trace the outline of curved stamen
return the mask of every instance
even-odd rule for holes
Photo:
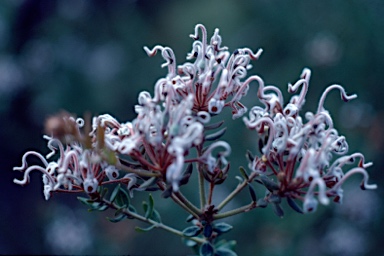
[[[308,189],[306,197],[307,196],[313,196],[315,187],[317,185],[319,189],[318,193],[318,197],[320,202],[325,205],[329,204],[329,200],[327,196],[326,195],[326,186],[324,180],[321,178],[315,178],[311,183]]]
[[[323,93],[320,99],[317,111],[317,113],[324,111],[324,106],[323,108],[324,102],[325,100],[330,91],[336,89],[340,90],[341,98],[346,102],[353,99],[357,97],[357,95],[356,94],[350,95],[348,96],[345,91],[345,89],[341,86],[337,84],[336,84],[329,86]]]
[[[174,53],[172,49],[168,47],[164,47],[159,45],[157,45],[151,50],[145,46],[143,47],[148,56],[152,57],[156,55],[159,50],[161,51],[162,57],[167,61],[160,66],[163,67],[168,66],[168,75],[171,79],[172,78],[175,76],[176,76],[176,61]]]
[[[18,167],[14,167],[13,170],[18,171],[22,171],[27,168],[28,165],[26,159],[29,155],[32,155],[38,157],[43,163],[46,168],[48,166],[48,162],[46,160],[40,153],[33,151],[29,151],[25,153],[22,158],[22,166]]]
[[[217,141],[213,143],[212,143],[207,149],[201,156],[198,161],[200,161],[207,164],[209,170],[212,171],[216,164],[216,159],[212,156],[212,152],[215,148],[222,147],[224,148],[224,151],[220,151],[217,155],[219,156],[221,162],[225,165],[229,162],[224,158],[229,156],[231,152],[231,148],[229,144],[227,142],[223,141]]]
[[[295,102],[293,103],[299,108],[301,108],[305,100],[305,97],[308,91],[308,82],[305,80],[307,79],[301,79],[294,84],[288,84],[288,91],[291,93],[295,93],[302,84],[302,89],[300,92],[300,94],[298,100]]]
[[[366,170],[360,167],[355,167],[347,172],[337,183],[333,186],[332,191],[337,191],[345,181],[346,180],[350,177],[355,174],[359,174],[359,173],[363,175],[363,179],[361,184],[361,188],[365,190],[365,189],[369,189],[372,190],[377,188],[377,185],[375,184],[368,184],[369,176]]]
[[[274,124],[271,118],[267,117],[262,117],[256,120],[251,121],[244,117],[243,120],[248,128],[250,129],[254,129],[260,126],[261,124],[266,123],[267,123],[270,130],[270,135],[267,143],[262,149],[263,154],[267,155],[268,154],[274,139],[275,129]],[[264,129],[264,127],[262,127],[258,129]]]
[[[47,178],[49,178],[50,181],[53,185],[55,182],[52,176],[44,168],[40,166],[35,165],[27,168],[24,173],[23,180],[20,180],[14,179],[13,182],[19,185],[24,185],[28,184],[30,179],[29,175],[31,171],[35,170],[39,171],[44,174],[45,174]]]
[[[202,45],[202,49],[203,57],[206,53],[207,43],[207,32],[205,26],[201,24],[197,24],[195,27],[195,34],[192,34],[189,36],[195,40],[199,40],[198,30],[200,29],[202,33],[202,41],[201,39]]]

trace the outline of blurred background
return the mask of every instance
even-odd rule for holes
[[[237,240],[236,252],[240,255],[382,255],[384,251],[382,240],[383,220],[383,191],[384,105],[384,3],[379,0],[327,0],[319,1],[239,0],[186,1],[166,0],[95,1],[75,0],[5,0],[0,3],[0,163],[2,173],[0,177],[0,254],[77,254],[182,255],[192,254],[191,250],[183,245],[180,238],[160,229],[145,233],[136,233],[133,227],[144,224],[128,220],[115,225],[104,218],[113,215],[112,211],[91,213],[72,195],[55,194],[48,202],[43,198],[41,175],[37,173],[31,174],[31,183],[23,189],[11,182],[15,177],[20,178],[22,174],[12,171],[12,166],[20,166],[23,152],[33,149],[47,154],[46,142],[42,139],[44,118],[63,109],[80,116],[89,111],[94,114],[111,113],[120,121],[132,120],[138,92],[145,89],[152,92],[156,80],[166,74],[166,69],[161,69],[162,57],[148,58],[142,47],[158,44],[172,47],[179,64],[185,61],[186,54],[190,51],[195,24],[204,23],[211,37],[215,28],[219,28],[224,44],[232,51],[237,47],[264,48],[264,53],[248,74],[260,74],[266,83],[279,86],[287,97],[287,83],[296,81],[304,67],[312,68],[312,76],[305,109],[314,112],[322,92],[329,84],[338,83],[343,85],[348,93],[358,93],[358,99],[343,104],[337,93],[332,93],[326,102],[340,133],[347,137],[351,152],[361,151],[374,165],[370,168],[371,182],[380,185],[377,191],[361,191],[359,187],[360,177],[349,181],[345,188],[345,197],[342,205],[320,206],[316,214],[300,215],[285,207],[286,213],[282,219],[275,216],[271,208],[256,210],[228,220],[235,228],[223,238]],[[231,122],[229,116],[228,129],[225,139],[232,143],[233,151],[231,162],[234,177],[239,165],[248,166],[244,157],[246,148],[256,153],[257,138],[251,133],[238,131],[243,128],[241,119]],[[179,229],[186,228],[186,214],[168,200],[157,198],[156,203],[164,221]],[[255,99],[256,88],[252,88],[244,103],[249,107],[259,104]],[[233,176],[217,195],[223,196],[236,186]],[[182,191],[193,197],[197,189],[190,183]],[[241,205],[249,199],[235,199],[232,206]],[[139,206],[144,198],[136,193],[134,200]],[[258,191],[260,198],[264,192]]]

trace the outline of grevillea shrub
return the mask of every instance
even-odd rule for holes
[[[55,193],[77,193],[87,196],[77,198],[93,210],[116,210],[111,222],[117,222],[127,219],[136,219],[149,224],[147,228],[137,228],[146,231],[155,228],[160,228],[180,236],[200,255],[235,255],[232,241],[219,240],[220,235],[231,230],[232,226],[222,221],[228,217],[271,205],[278,216],[285,214],[280,204],[285,199],[289,207],[301,214],[316,211],[318,203],[326,205],[332,200],[337,203],[343,202],[343,183],[354,174],[362,175],[361,189],[375,189],[377,185],[369,184],[366,168],[372,165],[360,152],[349,153],[347,139],[335,129],[330,113],[325,108],[325,100],[331,91],[338,91],[343,101],[353,100],[357,95],[348,95],[342,86],[335,84],[328,87],[323,93],[314,112],[301,113],[309,87],[311,72],[308,68],[304,68],[297,81],[288,85],[288,90],[292,95],[288,101],[284,101],[282,91],[274,85],[265,85],[263,79],[257,75],[248,76],[247,72],[251,67],[251,61],[256,61],[262,53],[261,49],[255,52],[248,48],[239,48],[230,53],[227,47],[222,46],[222,39],[217,28],[209,41],[205,26],[197,24],[191,37],[194,41],[186,62],[178,65],[172,48],[157,45],[152,48],[144,47],[145,51],[150,57],[160,53],[165,62],[161,66],[167,69],[167,74],[156,82],[153,93],[142,91],[135,106],[136,118],[130,121],[122,122],[108,114],[92,117],[76,118],[65,111],[47,119],[45,140],[51,152],[46,156],[34,151],[24,153],[21,166],[13,169],[23,173],[22,179],[13,179],[16,184],[24,185],[29,183],[31,171],[41,171],[44,187],[43,191],[46,201]],[[225,141],[220,139],[227,129],[223,127],[224,122],[213,122],[211,117],[220,115],[224,108],[231,108],[233,119],[242,117],[245,127],[254,131],[254,141],[260,152],[245,151],[244,167],[231,168],[229,160],[231,146]],[[178,230],[162,222],[160,214],[155,208],[152,193],[161,193],[164,200],[171,200],[185,210],[188,225],[184,229]],[[239,172],[239,184],[219,203],[213,204],[213,194],[217,186],[224,186],[229,172]],[[244,189],[249,191],[249,204],[230,210],[222,209]],[[258,88],[256,105],[248,109],[241,101],[252,84]],[[200,205],[194,205],[182,192],[184,186],[194,186],[199,193]],[[142,209],[135,209],[134,193],[148,193],[149,200],[144,203]],[[42,164],[29,166],[27,162],[30,157],[38,158]],[[256,194],[254,186],[264,186],[266,192],[261,196]],[[197,182],[189,182],[192,175],[198,175]]]

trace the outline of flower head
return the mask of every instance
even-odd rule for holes
[[[304,203],[304,212],[315,211],[317,204],[316,196],[322,204],[328,204],[328,197],[333,197],[336,202],[340,202],[343,194],[341,186],[347,178],[356,173],[361,173],[364,178],[362,184],[363,189],[375,189],[376,185],[368,184],[368,174],[365,168],[369,167],[372,163],[364,163],[364,156],[360,153],[348,154],[348,144],[345,137],[339,134],[333,126],[333,122],[329,113],[324,107],[326,96],[333,90],[340,90],[341,98],[346,101],[356,98],[356,95],[347,95],[343,87],[339,85],[331,85],[325,90],[320,99],[318,108],[316,113],[309,112],[304,115],[308,122],[303,122],[300,112],[304,104],[311,74],[310,70],[305,68],[297,82],[293,84],[288,84],[288,91],[295,94],[301,86],[300,94],[292,96],[289,102],[284,106],[282,94],[276,87],[265,86],[261,78],[255,76],[253,79],[259,82],[258,96],[260,101],[265,105],[264,109],[257,106],[252,108],[249,114],[249,118],[243,118],[245,124],[249,129],[256,130],[261,137],[267,137],[266,141],[261,139],[261,152],[264,157],[253,159],[249,166],[254,171],[264,175],[277,175],[278,187],[275,192],[281,197],[289,197],[293,199],[301,199]],[[356,158],[360,158],[360,162],[357,167],[345,172],[342,167],[347,164],[352,164]],[[267,87],[270,93],[266,93]]]

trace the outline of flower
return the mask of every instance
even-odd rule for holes
[[[348,142],[334,127],[331,116],[324,106],[327,95],[334,90],[338,90],[343,100],[348,101],[358,97],[346,93],[342,86],[335,84],[328,87],[321,96],[316,112],[307,112],[302,118],[301,111],[308,91],[311,74],[310,69],[304,68],[297,82],[288,85],[288,92],[295,94],[285,103],[281,90],[273,85],[265,85],[263,79],[257,75],[248,76],[247,72],[251,68],[250,61],[259,59],[262,49],[253,52],[250,48],[239,48],[230,53],[227,47],[222,46],[222,39],[217,28],[209,41],[205,26],[197,24],[191,37],[194,41],[186,63],[177,65],[175,54],[170,47],[157,45],[152,48],[143,47],[149,57],[160,53],[165,61],[161,66],[167,69],[167,73],[155,83],[153,96],[147,91],[139,92],[138,103],[135,107],[136,118],[122,123],[109,114],[95,116],[92,120],[76,118],[65,112],[46,119],[46,138],[51,152],[45,157],[34,151],[24,153],[21,166],[13,169],[24,172],[22,180],[14,179],[15,184],[28,184],[30,171],[39,171],[43,174],[44,196],[48,200],[53,192],[86,192],[92,197],[104,184],[119,183],[126,185],[131,197],[134,190],[146,190],[153,184],[168,192],[178,192],[179,188],[187,182],[192,170],[192,163],[197,163],[199,173],[211,184],[221,184],[226,178],[230,165],[227,159],[231,152],[231,147],[227,142],[218,140],[226,129],[206,135],[207,130],[221,125],[209,124],[212,117],[218,115],[227,107],[231,107],[233,120],[242,116],[249,110],[240,100],[248,94],[250,83],[258,82],[257,98],[265,107],[255,106],[250,109],[248,116],[243,118],[246,127],[258,133],[261,157],[250,157],[249,167],[253,172],[252,179],[258,177],[268,190],[265,202],[279,202],[281,197],[287,197],[291,206],[294,198],[304,202],[304,212],[316,211],[317,203],[328,204],[330,198],[337,202],[341,202],[343,195],[342,184],[353,174],[363,174],[362,189],[375,189],[376,185],[368,184],[368,174],[366,169],[373,164],[367,163],[360,152],[348,154]],[[26,166],[29,155],[36,157],[41,161],[41,165]],[[355,164],[355,159],[360,159],[359,163],[348,171],[344,171],[346,165]],[[277,182],[268,180],[267,176],[276,176]],[[225,149],[216,154],[217,148]],[[198,154],[190,154],[195,149]]]
[[[110,182],[120,182],[128,184],[129,180],[124,177],[119,179],[119,173],[115,166],[109,163],[116,159],[114,153],[106,148],[100,148],[100,134],[98,135],[96,130],[100,129],[105,133],[102,137],[105,141],[107,145],[113,148],[114,142],[108,135],[112,134],[111,129],[101,129],[101,127],[112,126],[116,127],[120,126],[116,120],[107,115],[95,119],[99,123],[90,134],[90,137],[80,133],[80,129],[84,124],[82,119],[70,123],[71,128],[57,126],[56,129],[61,131],[59,138],[51,137],[45,134],[44,138],[48,141],[48,147],[51,151],[45,158],[40,153],[33,151],[29,151],[25,153],[22,159],[22,166],[13,168],[17,171],[23,171],[24,175],[22,180],[14,179],[14,183],[21,185],[29,184],[29,174],[33,171],[40,171],[43,175],[42,177],[44,186],[43,190],[45,199],[48,200],[53,192],[85,192],[89,194],[95,193],[100,185]],[[54,117],[56,124],[67,126],[68,124],[67,120],[76,120],[68,115],[60,114]],[[33,165],[28,167],[26,159],[31,156],[37,157],[41,162],[43,166]],[[92,141],[91,148],[88,148],[88,140]],[[47,161],[57,155],[57,160]],[[58,133],[52,133],[55,137]],[[63,142],[62,138],[67,138]],[[77,136],[69,136],[75,134]]]
[[[296,84],[288,84],[288,92],[295,93],[301,87],[300,95],[293,95],[288,103],[284,106],[282,94],[276,87],[264,86],[263,80],[257,76],[252,77],[259,83],[258,96],[259,100],[265,105],[264,109],[257,106],[253,107],[249,114],[249,118],[243,118],[245,124],[249,129],[256,130],[261,137],[267,138],[267,140],[261,140],[261,151],[263,155],[261,158],[255,157],[248,166],[255,172],[265,175],[272,175],[276,176],[278,183],[275,193],[282,197],[287,197],[304,201],[304,212],[315,211],[317,206],[316,195],[321,204],[328,204],[328,198],[334,198],[335,202],[340,202],[343,195],[342,184],[352,175],[358,173],[363,174],[362,189],[375,189],[376,185],[368,184],[368,175],[366,168],[373,164],[364,162],[364,156],[360,153],[355,153],[348,155],[348,144],[345,137],[339,134],[333,126],[333,122],[329,113],[324,107],[324,103],[327,96],[332,90],[339,90],[343,100],[348,101],[357,97],[356,95],[347,95],[343,87],[339,85],[331,85],[325,90],[320,99],[316,113],[308,112],[304,115],[308,122],[304,122],[299,112],[304,104],[311,74],[309,69],[305,68]],[[356,158],[360,158],[359,166],[343,172],[342,167],[347,164],[352,164]],[[266,94],[267,89],[273,92]]]
[[[162,64],[162,67],[168,67],[168,73],[166,77],[159,80],[156,84],[154,102],[168,98],[168,100],[180,101],[180,99],[185,98],[192,94],[194,98],[193,106],[192,110],[195,112],[204,111],[214,115],[221,113],[222,109],[229,105],[232,109],[234,119],[242,116],[247,110],[240,100],[247,93],[250,81],[241,81],[247,74],[247,70],[251,68],[249,64],[250,60],[255,60],[259,58],[262,52],[261,48],[255,53],[248,48],[243,48],[235,50],[231,55],[227,47],[221,47],[222,40],[217,28],[209,43],[207,41],[207,33],[206,29],[201,23],[195,26],[195,33],[189,36],[195,40],[192,46],[192,50],[187,56],[187,60],[194,60],[193,63],[187,62],[178,66],[176,71],[176,61],[175,56],[171,48],[157,45],[151,49],[144,47],[144,49],[149,56],[154,56],[159,50],[166,62]],[[200,41],[199,30],[201,33],[201,39]]]

